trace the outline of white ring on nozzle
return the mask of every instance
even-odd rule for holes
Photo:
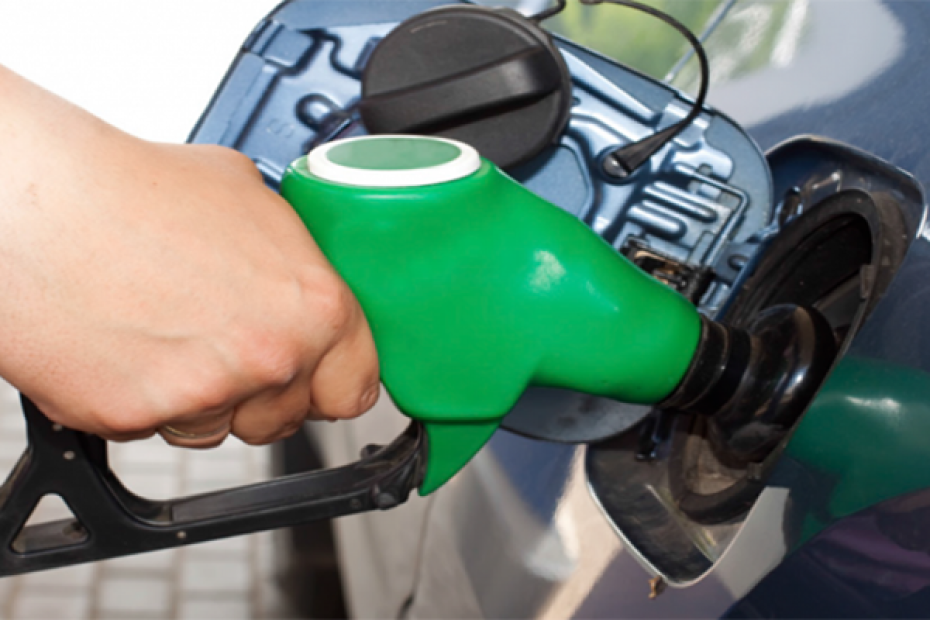
[[[307,168],[310,173],[324,180],[347,185],[366,187],[387,188],[416,187],[443,183],[460,179],[469,176],[479,169],[481,162],[478,152],[471,146],[459,141],[439,137],[392,134],[383,134],[357,137],[333,141],[316,147],[306,157]],[[362,140],[399,139],[440,141],[458,147],[460,154],[455,159],[438,165],[414,169],[378,170],[355,168],[334,163],[328,157],[329,150],[345,143]]]

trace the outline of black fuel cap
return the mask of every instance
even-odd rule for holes
[[[466,5],[453,5],[426,11],[403,22],[378,44],[364,70],[360,111],[364,124],[370,133],[409,133],[433,135],[455,139],[475,147],[481,155],[504,168],[525,162],[557,139],[568,120],[571,104],[571,77],[560,53],[545,30],[515,11]]]

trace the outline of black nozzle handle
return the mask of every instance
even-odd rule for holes
[[[286,476],[261,483],[161,502],[140,497],[127,490],[108,466],[106,442],[98,437],[64,428],[49,421],[27,397],[21,398],[28,428],[28,446],[0,491],[0,577],[179,546],[395,506],[403,502],[420,481],[425,438],[420,425],[414,422],[392,443],[347,466]],[[25,525],[42,496],[56,494],[64,500],[76,518],[35,525]]]

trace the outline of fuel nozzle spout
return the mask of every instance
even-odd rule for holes
[[[761,461],[786,435],[810,402],[829,371],[836,353],[836,339],[828,322],[816,309],[786,304],[769,307],[758,314],[744,330],[703,318],[701,339],[690,367],[677,388],[657,406],[661,408],[707,416],[710,429],[709,438],[716,453],[723,463],[733,466]]]

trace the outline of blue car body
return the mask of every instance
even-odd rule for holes
[[[695,300],[707,314],[738,322],[745,311],[777,300],[818,304],[839,316],[841,352],[833,372],[786,442],[759,467],[736,471],[708,459],[696,421],[563,392],[538,390],[527,394],[483,452],[444,489],[391,511],[343,518],[333,525],[347,611],[358,617],[922,617],[930,615],[930,327],[924,317],[930,302],[930,250],[923,188],[930,184],[930,150],[926,149],[927,112],[930,5],[921,2],[794,0],[787,2],[724,2],[703,34],[714,72],[708,111],[628,184],[610,183],[596,174],[598,156],[611,144],[645,135],[680,118],[689,101],[668,84],[653,80],[566,40],[558,41],[573,74],[576,102],[567,132],[547,153],[509,173],[583,220],[628,257],[645,250],[691,270],[711,269],[713,280]],[[444,3],[436,0],[290,0],[255,28],[191,139],[236,147],[254,159],[272,187],[277,185],[285,166],[317,143],[365,132],[356,110],[362,68],[374,45],[401,20]],[[366,443],[386,441],[406,424],[384,397],[374,413],[356,422],[308,431],[323,466],[350,461]],[[778,8],[778,36],[766,58],[747,60],[757,49]],[[668,75],[671,85],[687,86],[690,81],[687,57]],[[563,429],[562,443],[530,439],[533,428]],[[801,221],[838,231],[808,243]],[[842,278],[811,293],[818,276],[833,270]]]

